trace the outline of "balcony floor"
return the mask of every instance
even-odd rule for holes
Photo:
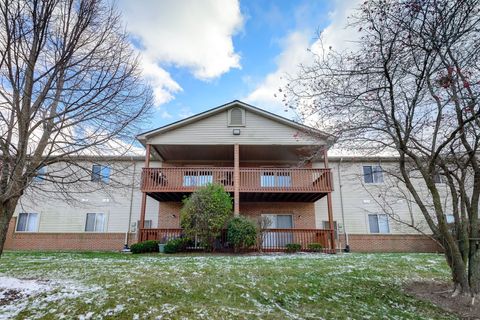
[[[240,192],[240,201],[243,202],[315,202],[327,195],[327,193],[311,192],[286,192]],[[158,201],[171,202],[180,202],[184,197],[188,197],[192,192],[150,192],[146,194]],[[232,198],[234,193],[230,192]]]

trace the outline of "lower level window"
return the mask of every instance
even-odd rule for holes
[[[85,231],[90,232],[104,232],[106,228],[106,215],[103,213],[87,213],[86,223],[85,227]]]
[[[333,225],[335,238],[338,238],[338,228],[337,221],[333,221]],[[330,229],[330,222],[328,221],[322,221],[323,229],[328,229],[326,230]]]
[[[445,216],[446,220],[446,222],[450,224],[450,223],[454,223],[455,222],[455,218],[454,215],[450,214],[446,214]]]
[[[17,226],[16,231],[31,232],[36,232],[38,231],[38,227],[39,217],[38,213],[19,213]]]
[[[145,229],[149,229],[152,228],[152,224],[153,226],[152,220],[144,220],[144,224],[143,228]],[[136,232],[137,226],[140,228],[142,228],[140,222],[140,220],[138,220],[136,224],[134,223],[135,226],[134,231],[131,232]]]
[[[388,216],[385,214],[369,214],[369,221],[370,233],[390,233],[389,225],[388,220]]]

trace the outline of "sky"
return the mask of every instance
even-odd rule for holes
[[[346,28],[347,19],[359,4],[359,0],[245,0],[241,1],[233,0],[120,0],[116,3],[121,12],[133,46],[140,52],[143,77],[151,84],[154,91],[155,103],[150,121],[144,131],[176,121],[234,100],[240,100],[289,118],[294,116],[285,112],[280,99],[274,96],[280,87],[284,85],[288,74],[295,75],[300,64],[308,64],[313,57],[308,50],[314,47],[321,31],[324,44],[340,49],[348,46],[352,32]]]

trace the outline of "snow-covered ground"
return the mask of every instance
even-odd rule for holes
[[[0,319],[35,319],[39,318],[82,319],[253,319],[265,318],[278,319],[382,318],[393,319],[444,318],[449,319],[450,315],[404,294],[401,290],[402,283],[415,279],[448,279],[448,269],[442,256],[430,254],[346,254],[334,255],[312,254],[244,256],[192,255],[181,256],[155,255],[126,255],[111,253],[20,253],[9,252],[0,258]]]
[[[47,280],[21,279],[3,275],[0,278],[0,319],[11,319],[26,309],[38,309],[66,299],[80,298],[83,294],[100,290],[100,287],[86,287],[75,282]],[[37,316],[42,316],[42,313],[38,313]]]

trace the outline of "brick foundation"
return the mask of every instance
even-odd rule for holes
[[[15,218],[11,221],[5,245],[6,250],[45,250],[60,251],[64,250],[93,251],[117,251],[123,249],[125,233],[32,233],[14,232]],[[349,243],[352,252],[442,252],[442,248],[434,241],[424,235],[409,235],[401,234],[397,235],[359,234],[349,234]],[[313,205],[306,203],[243,203],[241,207],[241,214],[254,218],[263,213],[284,214],[294,214],[294,228],[315,228],[315,218]],[[173,202],[161,202],[164,214],[159,214],[160,228],[179,228],[179,211],[182,204]],[[130,234],[130,244],[136,242],[136,234]],[[341,234],[339,248],[344,248],[344,238]]]
[[[387,235],[361,234],[349,234],[349,244],[352,252],[422,252],[426,253],[431,252],[443,252],[442,248],[437,243],[427,236],[421,235],[391,234]]]
[[[118,251],[123,249],[125,240],[125,233],[47,233],[37,232],[33,233],[27,232],[14,232],[16,219],[11,220],[5,246],[5,250],[28,250],[51,251],[67,251],[71,250],[82,251]],[[136,242],[136,234],[130,234],[130,244]]]

